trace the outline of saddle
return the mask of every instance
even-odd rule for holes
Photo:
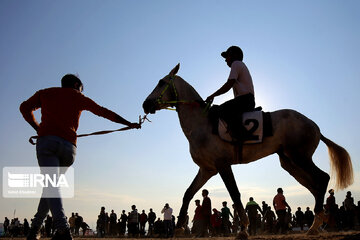
[[[234,119],[231,120],[239,125],[230,127],[231,125],[219,115],[216,108],[218,106],[214,105],[209,111],[209,117],[213,127],[213,134],[219,135],[220,138],[235,145],[262,143],[263,137],[272,136],[272,126],[270,113],[262,111],[262,107],[255,108],[251,111],[240,114],[234,114]]]

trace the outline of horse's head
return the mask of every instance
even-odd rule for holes
[[[180,64],[178,64],[171,70],[169,74],[159,81],[159,82],[155,88],[151,93],[146,99],[143,104],[143,108],[145,113],[155,113],[156,110],[158,110],[166,108],[172,106],[176,104],[177,96],[176,87],[175,89],[174,80],[175,78],[180,66]]]

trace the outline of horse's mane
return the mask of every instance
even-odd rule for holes
[[[182,88],[187,90],[183,92],[186,93],[186,98],[190,97],[193,99],[182,99],[185,100],[192,100],[197,102],[201,104],[202,105],[206,105],[204,101],[197,91],[186,81],[184,79],[177,75],[175,79],[177,79],[175,80],[181,83],[179,84]]]

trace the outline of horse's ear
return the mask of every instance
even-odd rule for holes
[[[180,63],[179,63],[170,71],[169,75],[172,76],[176,75],[180,67]]]

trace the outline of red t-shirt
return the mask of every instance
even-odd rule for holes
[[[26,121],[36,121],[33,112],[41,107],[41,122],[38,131],[38,136],[43,136],[54,135],[62,138],[76,145],[77,136],[76,132],[79,124],[79,119],[82,111],[87,110],[99,116],[101,116],[115,122],[119,122],[119,115],[105,108],[100,106],[77,90],[70,88],[58,88],[54,87],[37,91],[32,97],[22,103],[20,107],[21,112]]]
[[[199,220],[203,219],[202,212],[202,208],[201,206],[197,206],[197,208],[195,210],[194,220]]]
[[[284,202],[285,202],[285,198],[283,194],[278,193],[274,198],[273,201],[276,212],[278,210],[285,210],[286,208],[286,206]]]

